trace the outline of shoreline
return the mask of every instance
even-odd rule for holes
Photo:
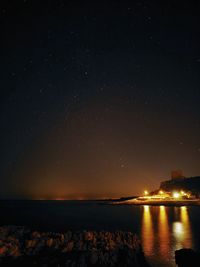
[[[163,200],[165,201],[157,200],[140,200],[135,199],[131,200],[125,201],[114,202],[110,202],[107,204],[114,205],[132,205],[145,206],[143,205],[152,206],[172,206],[176,207],[187,206],[200,206],[200,199],[190,200]]]

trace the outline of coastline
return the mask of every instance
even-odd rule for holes
[[[143,200],[133,199],[131,200],[115,202],[110,202],[107,204],[116,205],[139,205],[144,206],[142,205],[157,206],[178,206],[176,207],[185,206],[200,206],[200,199],[188,200],[152,200]]]

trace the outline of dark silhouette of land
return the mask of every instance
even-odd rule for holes
[[[178,190],[182,190],[191,192],[194,196],[199,197],[200,197],[200,176],[195,176],[197,177],[190,177],[188,178],[184,177],[173,179],[168,180],[161,182],[160,187],[161,190],[169,191]]]

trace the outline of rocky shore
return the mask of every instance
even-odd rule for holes
[[[180,249],[175,251],[175,261],[178,267],[195,267],[200,266],[200,252],[197,252],[191,249]]]
[[[113,232],[102,231],[98,232],[92,231],[80,231],[78,232],[68,231],[64,233],[43,232],[33,231],[24,227],[10,226],[6,226],[4,227],[0,227],[0,266],[55,266],[59,267],[63,266],[72,267],[99,267],[103,266],[124,267],[149,267],[149,266],[145,259],[140,242],[136,235],[130,232],[117,231]]]

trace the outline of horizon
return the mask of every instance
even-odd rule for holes
[[[71,196],[49,196],[45,198],[45,197],[30,197],[15,196],[3,198],[0,197],[0,200],[22,200],[41,201],[87,201],[110,200],[114,200],[126,198],[133,198],[138,197],[143,195],[147,188],[144,188],[142,192],[135,194],[126,195],[106,196],[102,196],[102,195],[95,197],[94,195],[90,197],[91,196],[77,196],[79,195]],[[191,176],[187,177],[185,176],[182,178],[186,179],[195,178],[200,178],[200,175],[196,175],[195,176]],[[150,191],[148,187],[148,192],[153,192],[157,190],[159,190],[159,186],[156,188],[154,188],[151,190]],[[171,176],[170,178],[163,180],[160,181],[160,184],[165,181],[169,181],[173,178]]]

